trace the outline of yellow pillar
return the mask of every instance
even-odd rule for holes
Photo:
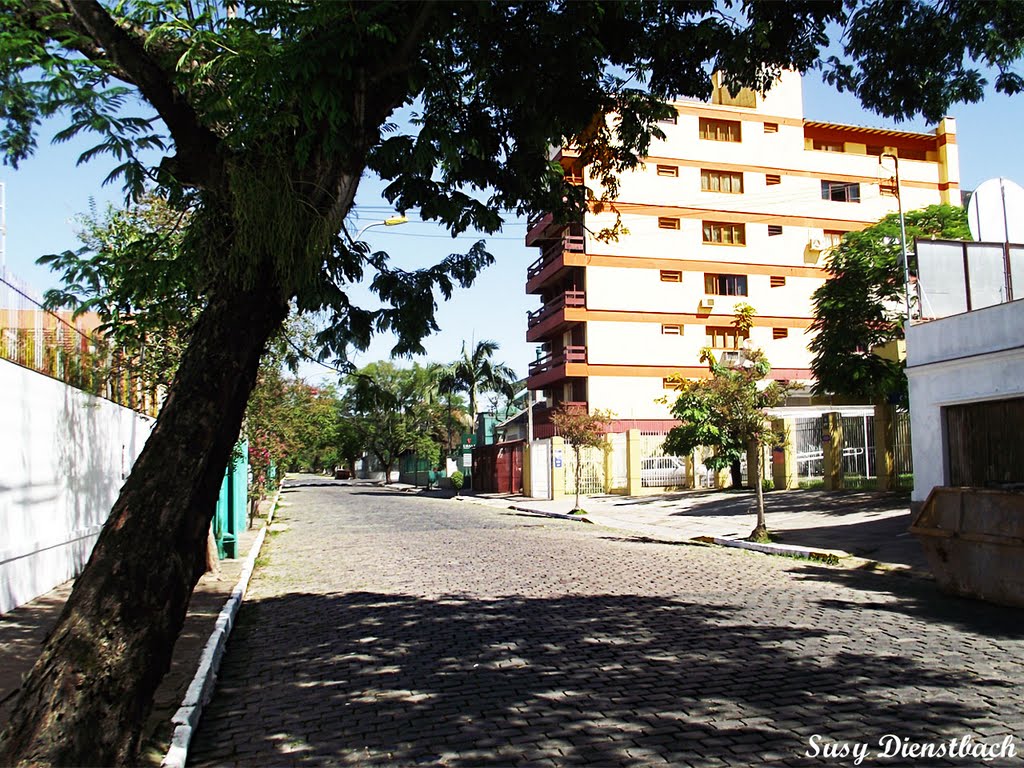
[[[551,476],[551,499],[563,498],[565,494],[566,448],[563,437],[555,436],[551,438],[551,463],[552,467]]]
[[[837,412],[823,413],[822,420],[822,438],[824,485],[825,490],[841,490],[844,486],[842,460],[843,438],[841,414]]]
[[[632,496],[640,495],[642,491],[641,460],[641,440],[640,429],[629,429],[626,433],[627,467],[627,495]]]
[[[603,447],[603,455],[604,477],[603,489],[605,494],[611,493],[613,489],[613,455],[612,434],[608,432],[605,436],[605,444]]]
[[[772,428],[777,435],[778,442],[773,446],[772,455],[772,477],[774,486],[777,490],[799,488],[797,470],[795,438],[795,420],[790,418],[772,419]]]
[[[732,480],[730,468],[725,468],[713,473],[713,484],[715,489],[726,489],[731,487]]]
[[[687,477],[686,488],[693,489],[697,487],[695,473],[695,464],[692,452],[685,457],[685,461]]]
[[[876,403],[874,411],[875,471],[877,480],[877,489],[883,491],[893,490],[896,486],[895,459],[893,449],[893,407],[887,403]]]

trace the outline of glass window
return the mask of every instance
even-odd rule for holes
[[[741,126],[740,121],[734,121],[705,118],[699,118],[699,134],[701,139],[731,142],[741,142]]]
[[[860,183],[823,180],[821,182],[821,189],[822,199],[832,201],[858,203],[860,202]]]
[[[747,339],[749,334],[746,332],[740,332],[735,328],[727,326],[718,327],[712,326],[707,326],[707,345],[714,349],[723,349],[734,350],[742,348],[743,341]]]
[[[742,173],[736,172],[727,172],[702,169],[701,174],[701,187],[702,191],[738,194],[743,192],[743,177]]]
[[[736,296],[744,296],[748,295],[746,275],[721,274],[711,274],[709,273],[705,275],[705,293],[709,295]]]
[[[703,243],[727,245],[745,245],[745,224],[710,222],[704,221],[702,225]]]

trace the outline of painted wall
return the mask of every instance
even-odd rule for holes
[[[923,501],[934,486],[944,485],[947,480],[945,441],[942,408],[949,405],[1024,395],[1024,337],[1020,334],[1024,324],[1024,299],[913,326],[908,330],[907,355],[914,471],[913,501]]]
[[[123,482],[148,437],[155,420],[0,359],[0,479],[0,613],[5,612],[76,576],[84,565]]]

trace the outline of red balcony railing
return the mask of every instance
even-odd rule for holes
[[[580,308],[585,307],[585,291],[571,290],[557,296],[538,309],[528,314],[528,327],[532,328],[554,313],[565,308]]]
[[[529,376],[535,376],[570,363],[586,363],[587,355],[586,346],[566,346],[559,354],[550,353],[532,362],[529,366]]]
[[[570,234],[566,231],[561,238],[551,242],[543,248],[540,256],[528,269],[528,280],[533,279],[560,256],[564,253],[585,253],[585,237],[581,234]]]

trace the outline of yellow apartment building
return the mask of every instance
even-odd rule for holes
[[[611,431],[636,428],[662,432],[675,423],[659,399],[670,392],[664,381],[673,374],[697,377],[708,375],[698,353],[706,346],[726,355],[748,344],[765,350],[776,378],[811,384],[809,340],[813,291],[827,278],[823,257],[845,232],[864,228],[898,208],[892,155],[897,156],[905,211],[941,202],[960,203],[959,170],[954,119],[946,118],[929,134],[805,120],[800,75],[787,72],[765,96],[745,90],[733,98],[716,77],[712,102],[676,101],[676,117],[661,124],[666,139],[653,141],[642,166],[622,177],[614,205],[628,231],[615,242],[600,242],[593,235],[614,223],[615,212],[589,213],[582,224],[558,226],[548,214],[530,222],[525,244],[540,248],[540,257],[529,267],[526,290],[539,298],[541,307],[529,316],[527,339],[542,346],[530,369],[528,388],[542,391],[549,407],[569,402],[614,412],[618,420]],[[748,339],[739,338],[730,323],[738,302],[750,303],[758,313]],[[591,183],[571,148],[556,153],[570,179]],[[538,438],[552,433],[542,416],[535,433]]]

